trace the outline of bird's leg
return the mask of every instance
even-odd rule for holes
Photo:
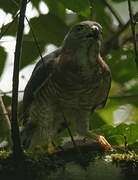
[[[92,135],[89,131],[89,122],[88,124],[89,120],[88,122],[84,117],[85,120],[82,119],[84,118],[80,118],[78,122],[78,119],[76,122],[75,120],[75,125],[77,133],[83,137],[84,137],[84,141],[88,138],[92,138]]]
[[[84,137],[84,141],[85,143],[87,139],[91,139],[99,143],[99,144],[104,151],[111,150],[112,150],[112,148],[110,144],[108,142],[104,137],[105,136],[99,135],[89,130],[89,124],[88,122],[90,121],[86,121],[82,123],[78,123],[76,127],[77,128],[77,132]]]
[[[64,114],[63,112],[63,117],[65,125],[67,129],[72,142],[77,151],[79,152],[79,150],[76,144],[73,136],[71,130],[67,121],[64,115]]]

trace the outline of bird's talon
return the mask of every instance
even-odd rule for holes
[[[104,137],[105,136],[100,136],[102,135],[98,136],[98,141],[103,151],[111,151],[114,149],[112,147]]]

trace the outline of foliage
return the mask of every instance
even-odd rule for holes
[[[1,58],[0,65],[0,70],[3,70],[5,62],[6,56],[6,52],[5,52],[3,47],[0,47],[0,60]],[[3,71],[0,71],[0,76],[2,72]]]
[[[136,142],[138,135],[137,131],[138,129],[137,123],[138,121],[138,81],[137,72],[134,60],[134,54],[132,42],[132,35],[129,27],[124,22],[115,26],[111,15],[112,13],[105,3],[105,1],[97,0],[68,0],[70,1],[64,0],[43,0],[43,2],[47,4],[49,11],[48,13],[42,13],[39,6],[41,0],[32,0],[31,2],[38,12],[38,16],[33,17],[29,20],[31,27],[28,33],[24,35],[24,38],[22,52],[22,60],[20,68],[22,69],[31,63],[35,62],[35,61],[40,55],[34,39],[33,33],[34,33],[38,42],[41,53],[45,52],[45,47],[50,44],[53,44],[59,47],[65,35],[71,26],[77,22],[88,19],[99,21],[103,28],[103,40],[104,48],[106,48],[105,53],[103,50],[103,55],[109,65],[111,69],[112,75],[112,86],[109,98],[107,103],[104,109],[98,110],[91,116],[91,126],[94,130],[99,132],[105,134],[107,138],[111,141],[109,142],[121,144],[124,142],[123,135],[127,136],[128,143],[132,144]],[[14,21],[2,26],[0,37],[4,34],[4,36],[11,36],[15,37],[17,30],[17,16],[19,8],[19,0],[6,0],[8,1],[1,0],[0,7],[2,9],[7,13],[11,14],[14,20]],[[0,74],[1,76],[3,71],[7,55],[2,45],[0,45]],[[113,2],[117,3],[124,2],[124,0],[109,0],[108,3],[111,8]],[[116,121],[120,123],[118,127],[113,127]],[[129,122],[129,125],[120,124],[122,122]],[[116,116],[117,112],[122,112]],[[65,9],[72,10],[69,12]],[[132,132],[131,135],[128,133]]]

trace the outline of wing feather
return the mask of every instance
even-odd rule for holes
[[[33,71],[30,79],[27,84],[25,88],[23,100],[23,110],[25,114],[26,110],[27,109],[28,109],[32,102],[34,97],[34,95],[37,90],[49,77],[51,73],[52,73],[57,62],[56,63],[56,59],[60,54],[61,48],[58,49],[48,55],[44,57],[43,61],[41,60],[37,63]]]

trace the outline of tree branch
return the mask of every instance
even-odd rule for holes
[[[118,44],[118,40],[121,34],[127,29],[131,22],[131,20],[129,19],[126,24],[125,24],[120,28],[119,29],[118,31],[117,31],[104,42],[102,53],[104,55],[106,55],[113,47],[118,45],[117,42]],[[133,17],[133,18],[137,18],[138,16],[138,12],[136,12],[134,16]]]
[[[4,141],[6,137],[7,142],[8,140],[9,145],[11,145],[11,136],[10,132],[11,130],[11,126],[7,111],[6,110],[5,105],[4,105],[2,97],[0,95],[0,130],[2,134]]]
[[[13,154],[16,161],[20,159],[22,159],[23,151],[22,151],[20,139],[19,134],[19,129],[17,117],[18,98],[18,94],[19,76],[19,69],[21,53],[21,49],[23,36],[24,24],[25,11],[26,11],[27,0],[22,0],[21,4],[20,13],[19,21],[18,26],[17,36],[15,52],[14,65],[13,80],[12,97],[12,113],[11,124],[11,128],[13,144]]]
[[[36,37],[32,26],[27,17],[25,16],[26,19],[31,30],[32,35],[34,39],[35,45],[36,43],[36,47],[40,56],[41,59],[44,67],[45,69],[45,65],[44,60],[42,56],[41,50]],[[2,32],[2,36],[1,34],[0,39],[5,33],[6,32],[7,32],[10,27],[7,27],[7,30],[6,28],[3,34]],[[13,3],[18,7],[19,7],[19,4],[14,0],[12,0]],[[14,19],[19,15],[19,11],[14,17],[12,23],[16,20]],[[28,0],[27,3],[27,5],[30,1],[31,0]]]
[[[132,8],[130,0],[128,0],[128,6],[130,19],[131,27],[133,38],[134,49],[135,55],[135,61],[137,69],[138,71],[138,49],[137,44],[136,31],[135,27],[136,25],[136,21],[135,23],[132,11]]]
[[[3,26],[1,27],[0,40],[8,31],[11,27],[20,13],[20,11],[17,11],[16,13],[14,13],[14,15],[13,15],[13,19],[10,24],[8,24],[8,26],[4,29],[4,23]],[[19,4],[15,0],[12,0],[12,1],[15,5],[19,7]],[[27,5],[30,2],[30,0],[27,1]],[[4,29],[4,30],[3,30]]]
[[[0,96],[2,96],[12,94],[12,91],[5,91],[7,92],[0,91]],[[24,90],[20,90],[20,91],[17,92],[19,93],[24,93]]]
[[[92,18],[93,11],[92,8],[93,5],[92,0],[89,0],[90,8],[90,18]]]
[[[118,99],[116,100],[129,98],[131,99],[133,98],[137,99],[138,98],[138,94],[128,94],[124,95],[120,95],[110,96],[107,98],[112,99]]]
[[[8,27],[7,25],[5,29],[4,28],[4,24],[1,28],[0,39],[4,36],[13,25],[15,21],[19,14],[19,12],[17,13],[13,16],[13,19],[11,23],[9,25],[8,23]]]
[[[105,0],[103,0],[103,2],[111,12],[115,18],[116,18],[118,22],[120,27],[123,26],[123,23],[120,17],[112,6]]]

